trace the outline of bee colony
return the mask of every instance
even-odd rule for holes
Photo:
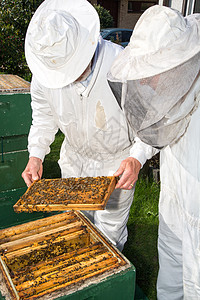
[[[111,176],[101,176],[97,177],[68,178],[54,179],[43,179],[35,182],[31,185],[23,196],[19,200],[14,206],[15,212],[19,212],[26,211],[24,212],[41,211],[64,211],[69,209],[78,210],[100,210],[105,209],[108,200],[115,187],[117,181],[117,177]]]
[[[55,299],[60,296],[67,295],[73,292],[80,287],[83,288],[89,285],[121,271],[130,268],[130,264],[101,234],[81,212],[75,211],[71,211],[8,228],[0,231],[0,268],[3,275],[3,284],[6,289],[6,299],[10,299],[14,300],[21,299],[25,300],[38,299]]]

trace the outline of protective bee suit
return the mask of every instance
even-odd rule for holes
[[[99,38],[99,22],[96,18],[96,12],[88,2],[83,0],[72,1],[68,0],[46,0],[36,12],[28,28],[25,47],[27,61],[33,73],[31,89],[33,120],[28,139],[28,149],[31,157],[35,157],[43,160],[46,154],[50,153],[50,146],[59,128],[65,136],[61,149],[59,164],[61,169],[62,177],[111,176],[119,167],[122,160],[132,155],[143,164],[150,147],[142,143],[131,152],[134,137],[123,112],[117,102],[108,84],[106,75],[115,57],[122,51],[122,47]],[[107,204],[106,211],[84,212],[90,219],[118,249],[122,250],[127,238],[127,230],[126,226],[128,219],[130,207],[133,200],[134,188],[128,191],[116,189],[112,194]],[[93,64],[91,70],[83,81],[76,81],[92,60]],[[69,30],[68,39],[70,40],[69,53],[65,53],[68,49],[66,35]],[[78,40],[72,32],[77,32]],[[91,31],[86,36],[87,30]],[[66,32],[62,32],[66,26]],[[74,54],[72,49],[76,49]],[[82,35],[79,35],[82,30]]]
[[[110,84],[115,94],[121,96],[123,109],[132,128],[140,139],[160,150],[160,167],[161,187],[159,203],[159,234],[158,238],[159,270],[157,285],[157,299],[162,300],[176,300],[180,299],[191,300],[200,299],[200,182],[200,47],[200,14],[191,15],[185,18],[178,12],[169,8],[156,5],[146,10],[136,25],[129,46],[117,58],[111,68],[109,75]]]
[[[110,64],[122,48],[100,38],[98,57],[92,78],[87,88],[80,83],[74,83],[62,88],[56,89],[45,88],[33,77],[31,87],[33,118],[34,122],[30,130],[28,148],[31,156],[36,156],[42,159],[50,151],[49,146],[53,140],[58,128],[64,133],[65,137],[61,150],[59,163],[63,177],[106,176],[112,176],[119,166],[122,159],[127,158],[130,154],[130,150],[133,140],[133,136],[127,125],[126,119],[108,85],[105,74],[108,72]],[[134,189],[127,191],[116,190],[109,200],[106,211],[92,212],[86,215],[97,225],[98,225],[105,235],[110,238],[115,245],[122,249],[127,237],[126,223],[128,218],[129,211],[133,198]]]

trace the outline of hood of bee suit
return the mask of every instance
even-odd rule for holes
[[[145,11],[138,21],[133,32],[130,43],[120,54],[114,62],[108,75],[109,83],[115,95],[121,103],[121,105],[132,128],[137,136],[146,143],[158,148],[162,148],[173,143],[183,135],[188,125],[190,119],[190,115],[197,105],[197,101],[195,96],[199,89],[200,51],[200,14],[191,15],[185,18],[177,11],[163,6],[155,5]]]
[[[25,40],[25,54],[28,65],[31,71],[37,78],[40,83],[46,87],[51,88],[61,88],[73,82],[80,77],[90,63],[96,49],[98,41],[100,29],[100,21],[97,13],[93,6],[86,0],[78,0],[74,1],[70,0],[45,0],[38,8],[32,18],[28,27]]]

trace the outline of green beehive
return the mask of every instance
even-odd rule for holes
[[[1,122],[0,129],[0,136],[4,138],[6,137],[17,136],[28,134],[31,122],[31,113],[30,100],[31,102],[30,93],[30,83],[15,75],[0,74],[0,118]]]
[[[13,208],[13,206],[25,192],[27,187],[23,187],[23,188],[14,189],[6,191],[0,192],[0,229],[6,228],[12,226],[23,223],[29,221],[44,217],[49,216],[49,213],[38,212],[30,213],[16,213]]]
[[[18,224],[23,221],[33,220],[33,219],[44,216],[41,214],[21,214],[21,215],[14,213],[13,206],[20,197],[26,190],[27,188],[21,175],[28,161],[28,153],[27,148],[28,134],[31,123],[31,110],[30,83],[15,75],[0,74],[0,228],[4,228],[10,226]]]
[[[0,77],[0,134],[1,141],[0,150],[1,157],[0,164],[0,192],[20,188],[25,187],[25,183],[21,177],[21,174],[25,167],[28,159],[27,144],[27,137],[31,123],[30,88],[30,83],[15,75],[8,75],[2,74]]]

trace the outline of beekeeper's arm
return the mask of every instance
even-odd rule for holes
[[[136,181],[137,181],[139,172],[140,170],[148,159],[152,158],[155,154],[159,152],[159,150],[151,146],[144,143],[138,138],[136,136],[135,141],[135,142],[133,146],[130,151],[130,157],[129,157],[122,161],[119,168],[114,174],[114,176],[118,176],[122,175],[116,186],[116,188],[118,188],[130,190],[133,186]]]
[[[45,95],[44,89],[37,81],[33,76],[31,84],[31,94],[32,100],[31,104],[32,108],[32,123],[29,134],[28,141],[29,160],[27,165],[22,175],[23,179],[28,187],[34,180],[39,180],[42,176],[43,168],[42,164],[45,156],[50,152],[50,144],[54,141],[55,135],[58,130],[58,128],[55,122],[52,112]]]

